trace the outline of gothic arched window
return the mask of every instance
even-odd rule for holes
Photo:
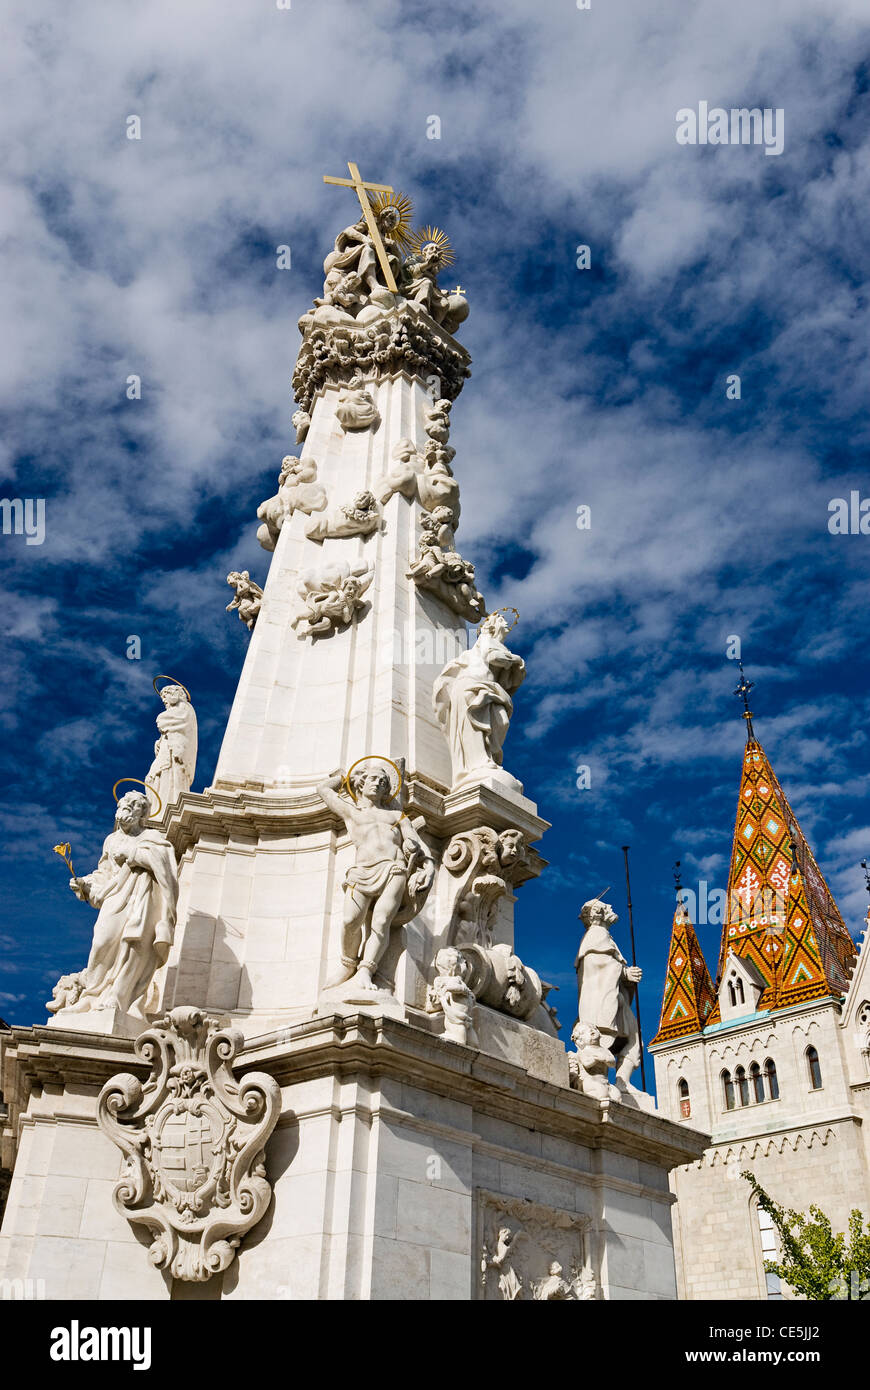
[[[724,1070],[721,1074],[723,1086],[725,1106],[726,1110],[733,1110],[735,1107],[735,1099],[734,1084],[732,1080],[730,1071]]]
[[[681,1118],[689,1118],[691,1115],[691,1106],[689,1086],[688,1082],[684,1078],[680,1078],[678,1085],[678,1091],[680,1106],[680,1112]]]
[[[741,1106],[747,1106],[750,1102],[749,1082],[746,1077],[745,1069],[741,1066],[735,1070],[735,1081]]]
[[[764,1064],[764,1072],[767,1082],[769,1096],[771,1100],[779,1100],[779,1090],[776,1066],[772,1058],[767,1058]]]
[[[757,1062],[753,1062],[750,1067],[750,1074],[755,1102],[763,1102],[765,1098],[764,1081],[760,1067]]]
[[[818,1052],[812,1045],[806,1049],[806,1057],[810,1080],[812,1089],[816,1090],[821,1089],[823,1084]]]

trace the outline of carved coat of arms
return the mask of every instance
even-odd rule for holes
[[[98,1125],[127,1157],[113,1196],[116,1207],[132,1223],[145,1225],[155,1235],[149,1252],[152,1262],[180,1280],[204,1281],[231,1265],[241,1237],[259,1221],[269,1204],[272,1189],[265,1175],[264,1146],[280,1116],[281,1096],[277,1082],[265,1073],[251,1072],[236,1081],[230,1064],[244,1042],[236,1030],[219,1030],[218,1021],[191,1007],[176,1008],[136,1040],[135,1052],[153,1068],[145,1086],[131,1073],[119,1073],[105,1084],[98,1099]]]

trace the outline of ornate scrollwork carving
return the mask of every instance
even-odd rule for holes
[[[457,881],[450,913],[450,922],[446,938],[448,944],[462,948],[466,943],[488,947],[493,944],[493,929],[499,901],[510,889],[541,873],[542,862],[536,852],[528,847],[520,829],[508,828],[499,833],[489,827],[484,826],[454,835],[443,853],[442,864]]]
[[[293,375],[293,389],[302,411],[311,413],[315,394],[327,384],[349,384],[352,377],[359,373],[367,380],[376,380],[404,371],[425,381],[435,376],[443,399],[455,400],[470,372],[469,358],[465,350],[430,325],[430,321],[412,310],[387,313],[363,327],[352,322],[333,325],[316,323],[310,314],[300,320],[304,338]]]
[[[155,1235],[148,1254],[155,1265],[184,1281],[205,1281],[231,1264],[242,1236],[261,1219],[269,1203],[272,1189],[265,1175],[264,1146],[279,1118],[282,1097],[277,1083],[265,1073],[252,1072],[237,1081],[230,1066],[244,1040],[236,1030],[219,1030],[218,1021],[191,1007],[176,1008],[135,1040],[137,1056],[151,1065],[152,1075],[144,1085],[132,1073],[118,1073],[105,1084],[98,1099],[97,1117],[100,1128],[125,1154],[124,1170],[113,1195],[116,1208],[132,1223],[146,1226]]]

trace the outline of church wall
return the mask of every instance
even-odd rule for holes
[[[700,1163],[675,1170],[671,1181],[678,1200],[673,1214],[681,1296],[689,1298],[767,1298],[756,1216],[749,1187],[738,1175],[748,1168],[778,1202],[800,1211],[819,1203],[837,1229],[845,1230],[850,1209],[857,1206],[870,1215],[870,1173],[865,1126],[870,1085],[857,1091],[849,1086],[849,1062],[837,1005],[812,1003],[773,1018],[762,1016],[709,1035],[701,1041],[657,1047],[655,1056],[660,1108],[678,1123],[706,1128],[694,1098],[706,1097],[713,1142]],[[762,1066],[769,1056],[776,1064],[780,1098],[726,1111],[721,1073],[756,1061]],[[693,1102],[692,1119],[679,1119],[676,1081],[681,1074],[689,1078]],[[809,1045],[816,1047],[822,1071],[822,1089],[812,1089],[805,1053]]]

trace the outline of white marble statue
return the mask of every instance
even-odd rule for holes
[[[565,1279],[563,1267],[559,1261],[552,1261],[549,1266],[548,1275],[533,1288],[533,1299],[540,1301],[590,1301],[596,1299],[597,1283],[595,1277],[590,1270],[574,1270],[570,1281]]]
[[[355,851],[355,862],[345,875],[341,960],[340,970],[327,982],[328,990],[350,982],[354,990],[378,992],[374,978],[388,945],[393,929],[411,920],[420,909],[433,883],[435,868],[432,855],[419,833],[423,821],[411,822],[395,802],[388,766],[374,757],[361,763],[348,778],[352,796],[339,793],[344,778],[338,770],[316,789],[327,806],[344,822]]]
[[[198,736],[196,715],[184,687],[170,683],[159,691],[165,709],[155,718],[159,734],[154,746],[154,758],[144,780],[157,794],[164,809],[182,794],[190,789],[195,775]]]
[[[427,437],[445,445],[449,439],[450,423],[450,415],[452,403],[449,399],[441,398],[424,408],[424,427]]]
[[[248,571],[241,572],[229,572],[226,583],[232,585],[235,591],[234,597],[226,608],[227,613],[237,610],[241,621],[245,623],[249,630],[253,630],[261,607],[263,596],[263,589],[251,579]]]
[[[608,1050],[616,1069],[615,1083],[620,1093],[635,1092],[629,1080],[641,1061],[637,1020],[632,1007],[635,990],[642,977],[641,968],[628,965],[609,930],[619,919],[609,904],[594,898],[584,904],[579,915],[585,929],[575,962],[578,984],[578,1023],[591,1025],[599,1033],[601,1045]]]
[[[422,246],[417,253],[407,258],[403,265],[400,287],[402,294],[411,302],[420,305],[446,332],[453,334],[461,323],[468,317],[469,308],[468,303],[461,291],[444,291],[437,285],[437,275],[443,264],[441,248],[434,242]]]
[[[488,1272],[491,1268],[497,1272],[499,1292],[503,1301],[518,1301],[522,1296],[522,1280],[514,1267],[515,1249],[517,1242],[525,1235],[522,1230],[516,1230],[504,1225],[498,1230],[495,1250],[491,1254],[484,1244],[481,1265],[484,1285],[486,1284]]]
[[[399,440],[393,451],[393,467],[377,481],[375,491],[380,503],[386,503],[397,492],[409,499],[417,499],[426,512],[442,505],[449,506],[454,514],[454,530],[458,524],[460,513],[459,486],[450,466],[456,451],[435,439],[428,440],[422,454],[410,438]]]
[[[350,317],[355,317],[362,304],[383,302],[386,308],[394,303],[394,297],[381,282],[382,273],[376,249],[365,218],[361,217],[358,222],[343,229],[336,238],[333,251],[328,254],[323,264],[325,280],[323,297],[313,301],[318,308],[338,306]],[[402,219],[396,207],[386,206],[376,214],[376,220],[386,254],[397,282],[401,269],[401,258],[399,250],[391,235]]]
[[[444,1037],[464,1045],[479,1047],[475,1026],[476,998],[464,977],[464,962],[461,952],[452,946],[438,950],[435,959],[436,977],[427,992],[427,1012],[444,1014]]]
[[[434,683],[433,698],[436,716],[446,736],[450,749],[454,786],[462,785],[488,772],[502,772],[503,746],[513,708],[512,696],[525,678],[525,662],[504,645],[508,626],[502,614],[494,613],[484,619],[474,646],[448,663]]]
[[[309,515],[314,512],[322,511],[327,506],[327,495],[325,490],[317,481],[317,463],[312,459],[301,460],[287,455],[283,460],[276,494],[262,503],[257,510],[257,516],[263,524],[258,528],[257,538],[264,550],[273,551],[285,521],[297,510]]]
[[[306,525],[306,536],[310,539],[320,542],[327,538],[345,538],[359,535],[366,536],[377,530],[380,524],[381,513],[373,493],[367,490],[356,494],[351,501],[333,510],[312,517]]]
[[[311,423],[311,417],[307,410],[300,408],[292,414],[292,424],[295,430],[296,437],[295,442],[297,446],[303,444],[307,436]]]
[[[139,792],[129,792],[118,801],[114,829],[105,840],[98,867],[89,875],[70,879],[70,887],[77,897],[99,910],[87,967],[76,975],[61,977],[48,1010],[72,1014],[116,1008],[122,1015],[133,1012],[144,1019],[149,1009],[148,993],[156,972],[167,958],[175,929],[178,882],[174,848],[158,830],[146,826],[150,811],[149,797]]]
[[[290,622],[300,638],[331,633],[351,622],[355,614],[365,606],[365,594],[374,577],[374,564],[360,561],[353,565],[345,561],[336,561],[318,568],[311,568],[302,572],[296,588],[302,605]]]
[[[371,392],[365,388],[364,379],[359,373],[355,373],[345,389],[340,392],[335,414],[344,431],[359,431],[370,428],[375,429],[380,422],[380,416]]]
[[[577,1050],[568,1056],[570,1083],[573,1088],[592,1098],[600,1100],[620,1099],[620,1091],[609,1082],[609,1070],[613,1063],[612,1055],[601,1043],[600,1034],[597,1028],[589,1023],[577,1022],[571,1036]]]

